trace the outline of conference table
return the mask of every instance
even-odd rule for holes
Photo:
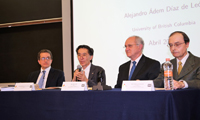
[[[3,120],[200,120],[200,90],[196,89],[185,89],[169,91],[162,90],[150,91],[121,91],[121,89],[116,89],[101,91],[63,91],[56,89],[58,90],[51,90],[29,91],[6,91],[8,92],[0,91],[0,119]]]

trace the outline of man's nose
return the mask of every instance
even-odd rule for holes
[[[83,56],[80,56],[81,59],[83,59]]]
[[[125,46],[125,51],[129,50],[129,49],[128,45],[126,48]]]

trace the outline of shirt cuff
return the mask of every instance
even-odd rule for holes
[[[182,89],[188,88],[188,86],[187,82],[183,80],[179,80],[179,81],[184,83],[185,87]]]

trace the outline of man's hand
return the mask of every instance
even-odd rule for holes
[[[84,81],[88,82],[88,80],[85,75],[85,71],[80,71],[82,72],[78,72],[77,76],[78,80]]]
[[[185,84],[181,81],[179,81],[173,80],[174,87],[175,91],[176,89],[180,89],[185,87]]]
[[[76,81],[76,78],[78,74],[78,70],[79,69],[75,70],[73,79],[72,80],[72,81]]]
[[[76,81],[76,76],[78,80],[88,82],[88,80],[85,75],[85,71],[80,71],[80,73],[77,69],[74,73],[74,76],[73,81]]]

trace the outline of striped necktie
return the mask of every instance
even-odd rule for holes
[[[45,76],[45,72],[47,71],[41,71],[43,72],[42,76],[41,76],[38,84],[40,89],[41,88],[42,88],[44,82]]]
[[[131,80],[131,78],[135,69],[136,65],[136,62],[135,61],[131,62],[133,63],[133,66],[132,66],[130,74],[128,80]]]

